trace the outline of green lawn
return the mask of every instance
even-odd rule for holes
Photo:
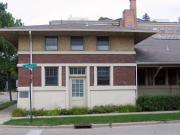
[[[13,101],[11,102],[7,102],[0,104],[0,110],[2,110],[8,107],[17,103],[17,101]]]
[[[93,116],[75,117],[56,118],[38,118],[33,120],[32,125],[37,126],[51,126],[60,125],[79,124],[94,124],[113,123],[118,123],[131,122],[135,122],[154,121],[165,121],[176,120],[180,120],[180,113],[169,113],[167,114],[146,114],[130,115],[126,115],[108,116]],[[29,119],[17,119],[15,120],[11,120],[3,124],[8,125],[29,125]]]

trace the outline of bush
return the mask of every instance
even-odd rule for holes
[[[12,111],[12,116],[15,117],[24,117],[28,115],[28,111],[27,111],[24,109],[17,108]]]
[[[157,95],[153,96],[143,96],[139,97],[137,101],[137,105],[141,107],[142,109],[142,111],[164,111],[179,110],[180,108],[180,95]]]
[[[61,115],[70,115],[70,111],[66,109],[61,109],[60,114]]]
[[[125,112],[137,112],[139,110],[136,106],[130,105],[127,105],[123,106],[119,106],[118,112],[122,112],[120,113]]]
[[[49,110],[47,111],[47,115],[50,116],[56,116],[61,114],[61,110],[57,108],[58,109]]]
[[[70,115],[77,115],[88,114],[89,111],[88,108],[84,107],[78,108],[80,107],[76,107],[69,110],[69,112]]]
[[[40,110],[33,109],[32,111],[32,115],[37,116],[46,116],[47,115],[47,111],[46,111],[43,109],[38,109]]]
[[[107,113],[118,112],[118,106],[112,105],[106,105],[104,106],[97,106],[93,107],[90,111],[90,113],[96,114],[97,113]]]

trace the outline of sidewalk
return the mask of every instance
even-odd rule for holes
[[[1,111],[0,112],[0,124],[2,124],[6,121],[10,120],[11,118],[11,114],[12,110],[16,108],[16,104],[14,105],[13,105]]]

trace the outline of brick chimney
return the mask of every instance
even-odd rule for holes
[[[125,9],[123,12],[123,19],[122,23],[123,27],[125,27],[135,29],[137,25],[136,14],[136,0],[130,0],[130,9]]]

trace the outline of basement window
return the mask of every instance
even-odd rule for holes
[[[57,51],[58,49],[58,37],[45,37],[45,50],[48,51]]]
[[[97,67],[97,85],[110,85],[110,67]]]
[[[58,67],[45,67],[45,85],[48,86],[57,86],[58,84]]]
[[[110,50],[109,39],[109,37],[103,36],[98,36],[97,38],[96,49],[99,51],[106,51]]]

